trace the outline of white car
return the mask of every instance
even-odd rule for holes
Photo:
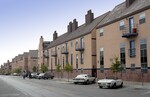
[[[37,76],[38,79],[42,79],[45,73],[41,73],[38,75]]]
[[[97,78],[90,76],[92,75],[86,74],[79,74],[81,75],[77,75],[74,79],[73,78],[74,84],[80,83],[87,84],[91,83],[95,83],[95,79]]]
[[[104,78],[106,79],[102,79],[98,81],[98,84],[99,88],[111,88],[122,87],[123,85],[123,81],[121,79],[113,78]]]

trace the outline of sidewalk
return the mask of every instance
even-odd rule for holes
[[[127,86],[131,87],[135,89],[150,89],[150,83],[146,82],[141,83],[143,82],[134,82],[128,81],[124,81],[124,85]]]
[[[73,83],[73,81],[70,77],[69,82],[68,79],[64,78],[55,78],[52,80],[62,83]]]
[[[149,83],[147,82],[142,82],[144,83],[140,82],[136,82],[126,81],[122,81],[124,82],[124,86],[130,87],[136,89],[150,89],[150,81]],[[68,79],[64,78],[55,78],[52,80],[62,83],[73,83],[73,81],[70,77],[69,82]]]

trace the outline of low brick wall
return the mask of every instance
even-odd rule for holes
[[[117,73],[117,77],[123,79],[125,81],[129,81],[140,82],[144,81],[145,82],[150,82],[150,70],[148,70],[148,72],[143,74],[141,73],[141,69],[137,69],[134,71],[129,70],[131,69],[126,69],[126,71],[121,73]],[[110,77],[115,76],[115,74],[110,70],[109,69],[104,71],[104,73],[101,73],[99,69],[97,69],[97,79],[101,79],[105,78],[109,76]],[[92,75],[90,74],[92,74],[92,70],[88,69],[89,70],[80,70],[76,71],[78,70],[73,70],[73,72],[71,73],[69,73],[69,77],[70,79],[74,78],[79,74],[83,74],[83,73]],[[56,78],[68,78],[68,76],[67,72],[64,71],[59,73],[59,76],[57,72],[54,71],[52,72]]]

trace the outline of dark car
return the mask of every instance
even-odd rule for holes
[[[52,79],[55,77],[49,73],[41,73],[38,75],[38,79],[50,79],[48,78]]]

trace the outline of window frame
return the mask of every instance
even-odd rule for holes
[[[144,13],[140,13],[139,18],[139,24],[142,24],[146,22],[146,14]]]
[[[119,23],[119,28],[120,30],[124,30],[125,28],[125,24],[124,20],[121,20]]]
[[[104,28],[100,28],[99,33],[100,36],[103,36],[104,34]]]

